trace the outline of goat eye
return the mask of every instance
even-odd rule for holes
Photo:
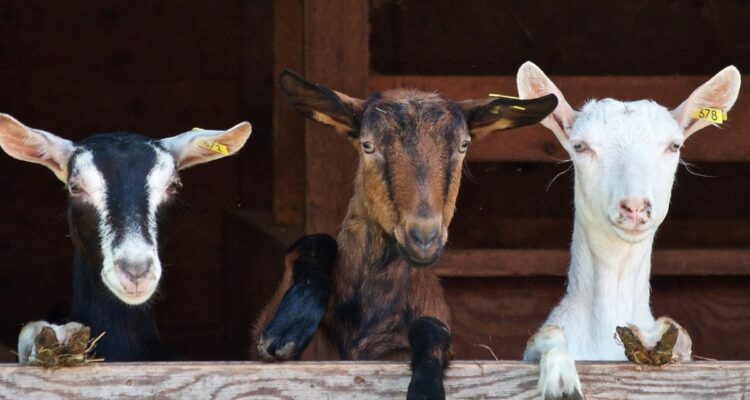
[[[681,148],[682,146],[682,144],[678,142],[674,142],[672,143],[671,143],[668,149],[669,151],[677,153]]]
[[[178,180],[176,180],[171,182],[166,191],[168,194],[172,195],[177,193],[182,186],[181,182]]]
[[[362,145],[364,153],[371,154],[375,152],[375,147],[373,143],[369,142],[363,142]]]
[[[70,183],[69,182],[68,187],[69,194],[75,196],[83,194],[84,192],[83,188],[78,184],[76,183]]]
[[[579,142],[572,145],[575,152],[579,153],[586,152],[584,151],[588,150],[588,146],[583,142]]]
[[[458,150],[459,152],[464,153],[466,152],[469,146],[470,142],[470,140],[462,140],[459,146]]]

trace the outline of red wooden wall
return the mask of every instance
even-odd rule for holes
[[[245,119],[253,123],[254,133],[241,155],[185,171],[183,203],[174,211],[163,256],[166,269],[156,311],[165,337],[194,359],[244,359],[250,323],[280,275],[282,246],[302,230],[336,232],[349,196],[356,157],[349,144],[326,128],[307,122],[287,108],[275,87],[275,74],[287,66],[317,81],[357,96],[397,85],[415,86],[457,97],[479,97],[492,90],[514,91],[512,75],[523,60],[535,60],[578,104],[590,95],[651,95],[671,105],[689,93],[688,86],[730,63],[750,72],[750,62],[745,25],[750,18],[750,4],[744,1],[590,2],[523,1],[275,0],[55,2],[0,2],[0,109],[26,123],[74,139],[100,131],[128,130],[160,137],[199,127],[223,128]],[[477,344],[489,345],[500,358],[519,358],[529,333],[537,327],[564,291],[565,248],[569,239],[572,195],[570,175],[563,175],[547,192],[546,185],[563,167],[552,162],[563,155],[550,133],[530,127],[470,150],[472,179],[464,179],[451,235],[454,251],[439,268],[454,315],[458,357],[492,357]],[[747,205],[750,141],[744,133],[750,122],[748,84],[726,129],[703,132],[688,144],[688,155],[711,179],[680,172],[670,215],[656,243],[659,250],[710,249],[705,266],[683,263],[696,253],[661,253],[653,286],[654,314],[670,313],[693,333],[696,354],[725,359],[750,359],[750,348],[743,339],[750,326],[749,264],[750,210]],[[65,315],[71,294],[71,250],[64,218],[65,196],[60,183],[46,169],[0,156],[0,342],[14,347],[19,326],[26,320]],[[523,201],[506,196],[506,187],[515,187]]]

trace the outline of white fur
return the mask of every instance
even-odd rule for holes
[[[212,161],[230,155],[234,154],[244,146],[252,131],[251,125],[247,122],[243,122],[225,131],[196,129],[171,137],[160,140],[161,146],[169,152],[173,157],[178,170],[181,170],[202,163]],[[216,153],[201,146],[206,143],[215,141],[222,144],[227,147],[228,154]]]
[[[251,125],[245,121],[226,131],[191,131],[183,134],[153,142],[153,147],[157,154],[157,161],[147,177],[148,205],[148,231],[145,238],[137,223],[130,221],[121,244],[114,246],[114,231],[107,222],[110,218],[107,199],[108,193],[107,181],[94,163],[92,153],[50,133],[27,127],[7,114],[0,114],[0,148],[15,158],[44,165],[51,169],[58,178],[72,187],[81,187],[75,194],[71,193],[71,201],[84,202],[95,208],[98,214],[97,230],[101,238],[100,247],[103,260],[101,276],[103,282],[122,302],[133,305],[141,304],[149,299],[157,287],[162,271],[158,255],[156,211],[169,198],[168,189],[177,176],[177,170],[234,154],[244,146],[251,132]],[[66,340],[68,331],[81,327],[77,322],[62,326],[52,325],[44,321],[28,323],[19,334],[18,350],[20,363],[28,363],[33,356],[34,340],[43,326],[51,326],[62,341]],[[152,262],[148,275],[135,282],[128,280],[117,267],[117,262]],[[229,154],[217,153],[203,148],[205,141],[215,141],[225,146]],[[70,172],[67,165],[75,153]]]
[[[27,324],[23,327],[19,335],[17,351],[19,363],[23,365],[33,363],[36,357],[35,341],[37,336],[44,327],[51,327],[54,331],[58,342],[62,344],[66,343],[70,336],[84,327],[83,325],[77,322],[70,322],[64,325],[51,324],[46,321],[35,321]]]
[[[110,215],[107,205],[107,182],[94,163],[92,153],[85,151],[77,154],[73,161],[71,178],[86,191],[78,200],[89,202],[98,212],[98,231],[101,238],[100,247],[103,258],[101,276],[104,283],[119,299],[127,304],[136,305],[147,301],[156,289],[162,272],[156,242],[156,228],[155,217],[156,207],[164,200],[163,195],[167,185],[163,182],[170,179],[174,173],[173,161],[162,150],[158,150],[158,161],[148,176],[149,204],[149,238],[144,238],[136,222],[126,229],[124,240],[114,247],[114,233],[108,222]],[[141,281],[135,283],[128,280],[117,267],[117,263],[122,261],[139,262],[151,258],[150,274]]]
[[[540,361],[541,374],[539,388],[543,398],[556,398],[582,387],[572,360],[626,360],[623,349],[614,338],[616,326],[633,326],[645,342],[653,346],[669,325],[662,319],[656,324],[649,305],[651,257],[654,233],[667,215],[674,177],[679,161],[679,152],[670,146],[679,145],[697,129],[695,123],[684,118],[695,106],[719,108],[727,112],[737,99],[740,75],[736,68],[730,66],[694,92],[683,105],[672,112],[650,100],[626,102],[609,99],[589,101],[579,112],[569,106],[559,90],[534,63],[526,62],[518,72],[518,87],[521,98],[531,98],[555,92],[559,101],[557,109],[541,123],[553,131],[570,156],[575,168],[575,218],[567,292],[538,333],[529,340],[523,359]],[[651,209],[635,219],[627,219],[622,204],[634,199],[646,200]],[[677,359],[690,360],[691,340],[680,326]],[[581,143],[585,152],[575,151]]]
[[[8,154],[17,159],[43,165],[49,168],[61,181],[66,182],[68,175],[68,161],[75,148],[74,144],[70,141],[41,130],[27,127],[8,114],[0,114],[0,147]]]

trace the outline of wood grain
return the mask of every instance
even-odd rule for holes
[[[365,97],[369,72],[368,39],[369,26],[367,2],[343,0],[318,1],[306,0],[304,12],[305,46],[305,78],[355,97]],[[308,233],[337,233],[353,191],[352,186],[357,162],[356,153],[344,135],[336,133],[330,128],[309,120],[305,123],[305,161],[306,191],[305,228]]]
[[[157,399],[310,399],[315,398],[338,399],[369,399],[404,398],[411,371],[405,363],[348,362],[264,364],[258,363],[226,363],[189,363],[111,364],[54,370],[6,365],[0,367],[0,396],[5,398],[46,399],[152,398]],[[698,362],[661,368],[640,368],[630,364],[581,362],[578,366],[587,399],[742,399],[749,394],[750,363],[729,362],[719,363]],[[450,365],[445,383],[447,396],[452,399],[536,399],[537,365],[532,363],[483,361],[458,361]]]
[[[652,99],[669,108],[677,107],[696,88],[711,77],[679,76],[552,76],[553,80],[573,107],[578,108],[586,99],[610,97],[623,100]],[[741,88],[739,99],[729,114],[729,121],[723,125],[721,131],[711,127],[691,138],[682,155],[688,160],[739,161],[750,161],[750,147],[742,145],[746,142],[746,133],[750,128],[750,86],[746,79]],[[552,134],[539,124],[498,134],[484,140],[480,145],[472,146],[467,155],[469,161],[553,161],[567,159],[567,155]],[[483,97],[490,93],[502,93],[512,95],[517,93],[515,76],[394,76],[372,75],[369,80],[370,91],[380,91],[398,87],[410,87],[431,91],[437,90],[446,96],[455,100]]]
[[[288,225],[302,225],[304,221],[305,178],[304,171],[304,132],[305,120],[288,105],[281,92],[274,85],[273,98],[273,143],[274,175],[273,210],[276,223]],[[302,0],[280,0],[274,2],[274,72],[273,83],[284,69],[291,69],[300,73],[304,70],[304,43],[303,14],[304,4]]]

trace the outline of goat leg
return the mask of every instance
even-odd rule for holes
[[[257,352],[266,361],[298,359],[311,340],[326,310],[330,295],[330,271],[337,252],[337,242],[330,236],[321,234],[306,236],[296,241],[290,248],[286,258],[287,276],[279,290],[284,290],[284,284],[290,285],[279,302],[268,325],[257,327],[263,331],[257,339]],[[264,315],[272,315],[273,301],[268,309],[264,311]],[[290,270],[292,277],[288,277]]]
[[[443,384],[443,375],[448,363],[451,339],[451,335],[446,325],[439,320],[431,317],[420,317],[413,322],[409,329],[408,337],[412,352],[411,359],[412,376],[408,389],[407,400],[426,400],[445,399],[445,392]]]
[[[576,369],[574,360],[567,350],[567,342],[563,330],[555,325],[545,325],[529,339],[524,355],[524,361],[540,361],[540,376],[538,382],[538,388],[541,400],[559,400],[563,399],[576,400],[583,400],[582,387],[579,376]]]

